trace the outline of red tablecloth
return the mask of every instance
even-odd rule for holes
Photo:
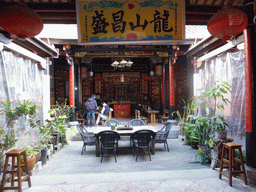
[[[130,104],[115,104],[114,107],[114,116],[117,117],[129,117],[131,116],[130,111]]]

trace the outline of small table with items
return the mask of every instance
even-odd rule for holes
[[[155,123],[156,115],[157,113],[158,115],[159,111],[153,110],[144,110],[147,114],[148,112],[148,119],[150,119],[150,121],[149,125],[157,125],[156,121]]]

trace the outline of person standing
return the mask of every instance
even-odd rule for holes
[[[103,119],[108,119],[109,115],[109,112],[114,110],[111,108],[104,102],[103,105],[103,109],[102,107],[101,113],[99,113],[96,121],[96,125],[98,125],[100,121],[101,117]]]
[[[90,125],[94,126],[95,120],[95,112],[98,107],[97,105],[97,101],[95,100],[96,96],[94,95],[92,95],[86,102],[85,104],[87,112],[87,126],[89,127]],[[90,123],[90,117],[92,117],[92,121]]]

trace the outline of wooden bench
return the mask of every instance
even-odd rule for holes
[[[140,111],[141,110],[135,109],[135,118],[138,119],[142,119],[145,123],[146,124],[147,124],[148,118],[143,116],[141,116]]]
[[[163,109],[163,114],[158,116],[158,121],[162,123],[166,123],[169,118],[169,110],[167,109]]]
[[[80,114],[82,113],[82,110],[78,111],[76,113],[76,119],[81,125],[82,123],[84,127],[85,125],[85,119],[84,118],[80,118]]]

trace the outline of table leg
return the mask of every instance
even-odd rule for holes
[[[96,138],[96,157],[100,157],[100,152],[99,145],[99,141],[97,137]]]
[[[155,113],[151,113],[151,117],[149,125],[157,125],[155,122]]]
[[[152,143],[151,150],[152,148],[151,154],[154,155],[155,155],[155,139],[153,139],[151,145]]]

